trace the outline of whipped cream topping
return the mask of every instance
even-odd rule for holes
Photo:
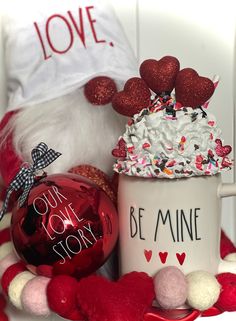
[[[114,166],[116,172],[125,174],[130,176],[168,178],[179,178],[203,175],[213,175],[231,168],[232,162],[227,156],[231,150],[231,146],[222,146],[221,131],[217,125],[215,117],[211,114],[200,108],[194,109],[190,107],[182,107],[178,109],[177,106],[169,108],[164,108],[160,104],[153,108],[143,109],[141,113],[134,115],[133,119],[128,122],[124,135],[119,138],[118,146],[125,146],[125,152],[117,160]]]

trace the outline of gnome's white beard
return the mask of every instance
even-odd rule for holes
[[[44,142],[51,148],[63,154],[45,170],[49,174],[69,171],[71,167],[81,164],[90,164],[102,170],[108,174],[112,174],[112,163],[115,161],[110,152],[116,144],[118,138],[124,130],[125,124],[125,119],[114,111],[111,105],[101,106],[94,106],[89,103],[84,96],[81,88],[68,95],[45,103],[24,108],[14,117],[10,125],[14,132],[13,140],[16,151],[24,161],[31,161],[31,151],[39,142]]]

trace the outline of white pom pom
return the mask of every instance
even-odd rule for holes
[[[22,291],[24,287],[28,281],[35,277],[36,276],[28,271],[24,271],[24,272],[18,274],[12,281],[9,286],[8,290],[8,294],[10,301],[16,308],[21,309],[22,309],[21,296]]]
[[[225,261],[234,262],[236,262],[236,253],[233,253],[229,254],[226,256],[224,258]]]
[[[190,306],[198,310],[202,311],[206,310],[214,305],[218,298],[220,294],[221,287],[214,275],[210,274],[209,272],[203,271],[197,271],[190,273],[187,277],[188,288],[188,292],[187,301]]]
[[[12,242],[5,242],[7,243],[3,243],[0,247],[0,260],[2,260],[4,258],[14,250],[14,246],[13,246]]]
[[[6,213],[3,217],[0,223],[0,230],[2,230],[6,228],[10,227],[12,214],[8,213]]]

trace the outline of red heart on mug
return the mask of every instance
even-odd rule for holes
[[[83,279],[79,282],[77,295],[78,303],[88,320],[93,321],[107,320],[118,321],[122,320],[133,321],[141,320],[148,307],[150,307],[155,296],[152,278],[146,274],[141,272],[132,272],[125,275],[117,282],[112,282],[100,276],[90,276]]]
[[[159,60],[151,59],[146,60],[141,64],[140,69],[140,74],[142,78],[146,83],[152,91],[153,90],[155,93],[160,94],[166,92],[170,93],[173,89],[175,84],[176,77],[179,70],[180,66],[178,59],[174,57],[170,56],[165,56]]]
[[[152,250],[144,250],[144,254],[147,262],[149,262],[151,260],[152,256]]]
[[[163,264],[165,264],[168,256],[168,252],[159,252],[159,256],[162,263]]]
[[[124,86],[124,90],[119,92],[115,94],[112,100],[112,105],[115,110],[119,113],[123,115],[131,117],[135,114],[139,113],[142,109],[148,107],[150,103],[150,99],[151,93],[148,87],[142,78],[135,77],[128,80]]]
[[[186,253],[182,252],[184,253],[179,254],[181,253],[176,253],[176,256],[178,260],[180,265],[183,265],[184,262],[186,257]]]
[[[186,68],[178,72],[175,85],[176,101],[186,107],[196,108],[203,105],[206,101],[207,102],[214,92],[214,83],[208,78],[199,76],[197,72],[193,69],[189,68]]]

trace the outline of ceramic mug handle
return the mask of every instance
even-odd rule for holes
[[[236,196],[236,184],[234,183],[223,183],[219,185],[218,190],[218,195],[220,198],[232,196]],[[236,262],[233,262],[221,259],[220,262],[218,270],[219,273],[225,273],[227,272],[236,274]]]

